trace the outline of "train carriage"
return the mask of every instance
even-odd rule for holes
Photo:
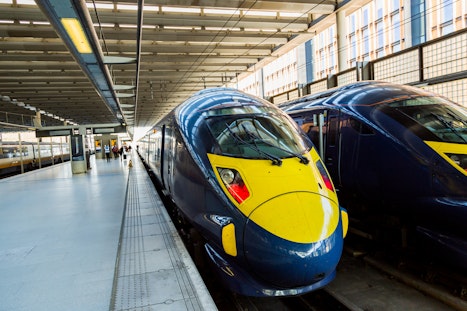
[[[463,228],[467,222],[467,114],[466,109],[436,94],[413,87],[375,81],[363,81],[285,103],[280,107],[295,120],[315,143],[320,146],[324,161],[339,192],[339,198],[354,216],[359,215],[364,222],[380,229],[385,227],[374,219],[397,221],[401,229],[407,227],[415,230],[414,240],[430,252],[462,267],[467,268],[467,231]]]
[[[312,143],[288,116],[268,102],[232,89],[216,88],[201,91],[183,103],[159,122],[154,127],[139,145],[139,151],[165,193],[176,205],[182,217],[201,234],[205,241],[205,251],[224,282],[232,291],[251,296],[282,296],[302,294],[325,286],[335,277],[335,270],[343,250],[343,240],[347,230],[347,213],[338,203],[337,196],[327,172]]]

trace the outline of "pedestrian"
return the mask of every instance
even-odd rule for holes
[[[121,146],[119,150],[120,159],[122,160],[123,158],[122,153],[123,155],[123,146]]]
[[[112,148],[112,152],[114,156],[114,159],[117,159],[118,155],[118,149],[117,145],[114,145]]]
[[[105,145],[104,148],[106,159],[108,163],[110,160],[110,149],[109,145]]]

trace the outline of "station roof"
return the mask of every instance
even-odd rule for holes
[[[47,125],[63,125],[65,121],[75,125],[118,123],[127,124],[131,135],[134,127],[149,127],[174,107],[198,90],[237,81],[238,77],[263,66],[289,50],[313,37],[310,28],[314,21],[335,11],[337,1],[325,0],[196,0],[97,1],[71,0],[0,0],[0,121],[7,112],[11,121],[16,114],[33,115],[38,111]],[[85,44],[80,47],[76,42]]]

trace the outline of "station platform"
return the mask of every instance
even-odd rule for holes
[[[140,160],[135,153],[126,160],[113,159],[109,162],[91,156],[91,169],[85,174],[72,174],[70,162],[56,165],[24,174],[0,180],[0,311],[43,310],[161,310],[217,310],[213,301],[171,221]],[[127,164],[131,158],[133,166]]]

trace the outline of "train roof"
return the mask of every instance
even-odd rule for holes
[[[353,108],[358,109],[358,107],[375,107],[382,104],[402,99],[423,96],[434,96],[435,94],[415,87],[379,81],[365,81],[361,82],[353,83],[344,86],[327,90],[323,92],[303,97],[280,105],[279,107],[284,111],[288,113],[295,111],[304,110],[318,105]]]
[[[223,87],[215,87],[201,90],[195,93],[172,110],[155,124],[148,133],[156,131],[165,123],[167,118],[174,118],[182,132],[188,133],[199,126],[200,119],[204,117],[204,113],[208,111],[213,111],[219,108],[233,108],[243,106],[267,106],[275,110],[279,113],[283,113],[278,107],[264,99],[262,99],[233,88]]]
[[[196,126],[196,123],[203,113],[207,111],[223,107],[231,107],[247,105],[253,105],[268,106],[278,108],[267,101],[233,88],[210,88],[198,92],[177,107],[174,111],[177,121],[181,127],[191,124],[191,126]]]

